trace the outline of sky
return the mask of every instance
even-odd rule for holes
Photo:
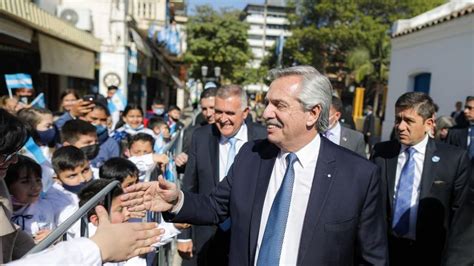
[[[209,4],[215,8],[213,9],[219,9],[223,7],[230,7],[241,10],[248,4],[250,3],[255,4],[263,4],[264,0],[190,0],[188,1],[189,5],[188,14],[192,14],[194,10],[194,7],[197,5]]]

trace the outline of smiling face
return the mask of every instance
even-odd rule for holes
[[[275,80],[271,83],[269,91],[266,97],[267,105],[263,114],[267,124],[268,140],[273,143],[283,150],[289,152],[294,152],[300,149],[307,144],[316,136],[317,132],[315,125],[321,111],[319,104],[315,106],[310,110],[306,112],[297,97],[300,92],[299,85],[301,81],[301,76],[292,75],[279,78]]]
[[[241,126],[246,118],[248,114],[248,108],[242,109],[242,103],[240,97],[236,96],[231,96],[226,98],[216,97],[215,100],[215,112],[214,116],[216,125],[222,136],[227,137],[231,137],[235,135],[239,130]]]
[[[38,200],[42,187],[41,176],[36,174],[32,171],[27,171],[26,169],[22,169],[19,173],[18,177],[9,187],[10,194],[14,197],[17,202],[24,204],[30,204],[35,202]]]
[[[395,126],[400,142],[405,145],[412,146],[417,144],[423,140],[427,132],[430,132],[433,127],[433,118],[429,118],[425,120],[417,112],[414,108],[410,108],[406,109],[396,108]]]
[[[131,109],[123,118],[124,122],[128,124],[130,127],[134,128],[134,129],[139,127],[143,122],[143,116],[139,109]]]
[[[76,97],[73,93],[70,93],[63,97],[61,104],[62,106],[62,108],[66,111],[70,111],[71,108],[78,99]]]

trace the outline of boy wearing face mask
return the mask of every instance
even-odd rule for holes
[[[94,178],[99,178],[98,174],[100,165],[97,161],[93,159],[97,158],[100,150],[100,146],[97,135],[96,127],[89,123],[82,120],[78,119],[66,122],[61,130],[61,138],[64,146],[73,146],[83,151],[88,161],[92,161],[90,165],[93,172]]]
[[[94,102],[95,105],[91,112],[87,113],[82,119],[91,124],[95,127],[98,140],[100,146],[98,154],[95,158],[92,159],[91,163],[94,167],[99,168],[108,160],[111,158],[120,156],[120,146],[118,142],[114,139],[109,136],[108,124],[108,120],[110,116],[110,112],[103,104],[99,102]]]
[[[128,158],[131,161],[136,165],[139,170],[139,180],[144,181],[157,180],[157,178],[163,171],[165,165],[170,161],[167,155],[153,153],[153,148],[155,140],[153,137],[145,133],[138,133],[130,138],[128,142],[128,149],[126,149],[124,153]],[[160,167],[155,167],[158,165]]]

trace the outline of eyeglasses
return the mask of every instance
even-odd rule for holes
[[[13,157],[17,155],[18,152],[14,152],[10,154],[9,154],[5,156],[4,154],[3,157],[3,162],[7,162],[13,158]]]
[[[474,109],[474,106],[465,105],[465,109],[468,109],[469,111]]]

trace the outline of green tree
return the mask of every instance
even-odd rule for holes
[[[247,42],[247,35],[248,25],[239,20],[240,12],[233,10],[226,10],[216,11],[209,5],[196,6],[196,15],[190,17],[187,29],[187,37],[188,49],[184,56],[185,62],[189,64],[192,77],[201,79],[201,66],[208,66],[210,72],[207,76],[212,76],[214,67],[218,66],[221,67],[221,75],[228,81],[241,84],[244,83],[250,70],[245,67],[251,58],[251,53],[250,48]]]

